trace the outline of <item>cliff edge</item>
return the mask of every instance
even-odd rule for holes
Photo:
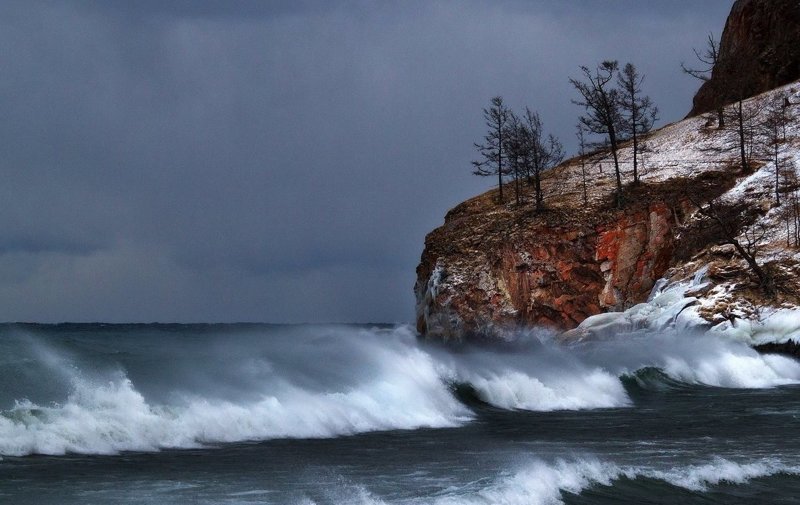
[[[642,184],[625,188],[626,206],[617,210],[612,199],[614,169],[607,151],[568,161],[546,173],[543,183],[548,210],[535,214],[532,204],[497,203],[496,189],[469,200],[449,211],[442,226],[427,235],[415,284],[417,328],[421,335],[441,340],[504,338],[522,327],[549,327],[561,331],[580,328],[562,335],[577,339],[608,325],[629,328],[642,324],[674,324],[680,317],[708,327],[736,326],[738,321],[763,320],[763,314],[798,309],[800,300],[800,113],[800,0],[736,0],[719,41],[719,64],[698,92],[689,118],[654,131],[643,142],[646,154],[640,169]],[[742,96],[754,96],[743,105],[752,124],[763,124],[767,110],[781,105],[788,121],[783,139],[770,145],[776,156],[752,153],[751,170],[744,172],[737,158],[735,132],[718,128],[709,112]],[[775,284],[776,296],[765,296],[763,278],[756,282],[752,269],[732,245],[721,245],[725,227],[758,256],[758,262]],[[715,200],[725,223],[698,214],[696,202]],[[624,180],[631,181],[632,148],[623,144],[619,153]],[[800,310],[780,318],[796,321],[800,333]],[[588,175],[588,195],[583,193],[584,170]],[[524,201],[532,202],[531,188],[525,187]],[[658,306],[638,304],[656,298]]]
[[[738,99],[737,92],[747,96],[752,96],[785,85],[800,78],[800,0],[737,0],[733,6],[719,41],[719,61],[731,63],[721,66],[713,71],[710,80],[704,83],[696,94],[689,116],[693,116],[713,110],[718,103],[726,104]],[[752,69],[743,73],[742,68]],[[733,81],[737,86],[730,86]]]
[[[800,250],[786,245],[795,231],[788,217],[800,190],[800,106],[786,107],[789,122],[781,150],[783,206],[775,203],[775,162],[753,159],[754,172],[742,173],[729,132],[718,130],[707,117],[693,117],[652,132],[645,142],[647,149],[640,185],[626,187],[627,205],[617,210],[612,199],[614,170],[606,151],[568,161],[547,173],[543,182],[548,210],[538,214],[533,211],[531,189],[525,188],[526,203],[517,208],[511,200],[499,205],[495,189],[458,205],[446,215],[444,224],[427,235],[415,285],[417,328],[422,335],[440,340],[502,338],[522,327],[550,327],[560,331],[574,328],[591,316],[607,312],[621,312],[647,300],[662,277],[677,282],[705,269],[709,281],[693,298],[698,314],[710,325],[739,318],[746,319],[770,307],[777,309],[800,306]],[[765,230],[756,243],[759,261],[774,274],[779,290],[777,297],[766,300],[743,260],[728,246],[721,245],[720,232],[698,213],[688,194],[705,202],[716,198],[743,241],[754,229]],[[748,100],[745,107],[763,114],[770,103],[800,103],[800,84],[794,83]],[[624,180],[631,181],[632,148],[624,144],[619,153]],[[588,173],[588,202],[583,202],[582,169]]]

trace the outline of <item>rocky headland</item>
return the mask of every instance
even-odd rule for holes
[[[719,61],[731,63],[722,64],[710,75],[710,79],[702,85],[694,98],[689,117],[714,110],[717,103],[731,101],[738,98],[737,93],[751,96],[783,86],[800,78],[800,3],[796,0],[739,0],[734,3],[718,44]]]
[[[605,328],[633,329],[644,324],[687,325],[727,330],[751,328],[750,336],[778,320],[784,340],[800,336],[800,251],[792,243],[791,202],[800,178],[800,84],[797,80],[800,57],[796,1],[738,0],[734,5],[721,42],[722,51],[756,59],[763,69],[753,80],[756,92],[770,89],[743,102],[759,122],[773,104],[783,104],[787,117],[786,136],[780,146],[782,206],[775,201],[775,163],[763,157],[752,159],[751,170],[742,170],[730,132],[716,127],[714,113],[699,114],[654,131],[645,139],[646,152],[640,185],[627,185],[624,208],[613,205],[614,172],[608,151],[568,160],[544,175],[547,210],[537,213],[530,204],[518,206],[510,199],[499,204],[496,189],[465,201],[448,212],[443,225],[427,235],[415,285],[417,329],[425,337],[440,340],[504,339],[521,328],[545,327],[561,333],[561,339],[578,340]],[[718,226],[698,212],[697,202],[713,201],[725,212],[731,228],[742,242],[752,239],[753,229],[761,233],[753,244],[759,262],[774,280],[777,294],[767,296],[748,265],[724,239]],[[624,180],[631,181],[632,147],[624,143],[619,152]],[[693,112],[705,112],[703,94],[714,87],[704,86],[698,93]],[[581,171],[589,173],[588,200],[584,201]],[[527,202],[532,201],[531,188],[525,188]]]

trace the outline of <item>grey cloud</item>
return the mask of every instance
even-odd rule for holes
[[[513,106],[531,105],[570,149],[577,110],[566,78],[577,74],[577,66],[611,58],[636,62],[647,75],[647,89],[659,105],[665,122],[684,116],[697,83],[679,73],[679,64],[711,29],[719,31],[731,2],[558,2],[73,2],[9,2],[0,7],[0,62],[4,70],[0,85],[0,147],[3,184],[0,223],[0,319],[149,321],[154,320],[347,321],[411,320],[414,271],[425,235],[453,204],[489,188],[492,182],[469,175],[474,143],[483,133],[481,110],[491,96],[502,93]]]

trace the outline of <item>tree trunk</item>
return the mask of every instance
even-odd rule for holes
[[[537,213],[543,211],[543,201],[541,189],[541,177],[539,172],[536,172],[534,180],[535,188],[535,209]]]
[[[698,209],[701,214],[715,221],[723,233],[724,237],[724,242],[733,245],[740,257],[745,260],[752,272],[758,277],[760,287],[765,295],[773,298],[776,294],[773,277],[761,268],[761,266],[757,263],[755,255],[743,247],[736,237],[734,232],[717,212],[712,201],[706,209],[690,198],[692,202]]]
[[[737,120],[738,124],[739,142],[742,171],[749,174],[750,169],[746,154],[745,141],[744,117],[743,112],[743,101],[739,100],[737,103]]]
[[[501,156],[498,156],[498,176],[499,198],[499,203],[502,203],[504,201],[503,196],[503,192],[502,169],[502,161]]]
[[[582,158],[581,163],[582,178],[583,192],[583,197],[584,205],[587,206],[588,204],[588,196],[587,192],[586,175],[585,162]]]
[[[634,125],[633,132],[633,171],[634,185],[637,185],[639,183],[638,168],[638,140],[636,130],[636,125]]]
[[[760,286],[765,295],[771,297],[775,296],[775,291],[774,282],[771,276],[763,270],[754,257],[745,250],[736,238],[732,238],[728,241],[733,244],[738,253],[743,257],[752,271],[755,273],[759,280]]]
[[[617,150],[617,144],[615,132],[612,127],[609,132],[609,139],[614,163],[615,169],[617,191],[616,198],[616,204],[617,208],[622,208],[624,200],[623,199],[623,192]]]
[[[775,140],[774,149],[775,177],[775,188],[776,202],[777,206],[781,206],[781,202],[779,190],[779,176],[780,172],[779,167],[779,146],[777,138],[773,140]]]

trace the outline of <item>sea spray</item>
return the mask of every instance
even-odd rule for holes
[[[0,411],[0,455],[87,453],[112,454],[122,451],[155,451],[167,448],[192,448],[230,442],[287,438],[328,438],[374,431],[463,426],[476,416],[475,409],[460,401],[453,387],[461,384],[471,389],[479,400],[500,409],[537,411],[627,408],[634,406],[620,378],[650,368],[677,382],[731,388],[765,388],[800,383],[800,364],[788,358],[759,354],[744,345],[710,336],[685,335],[672,332],[631,336],[567,348],[536,340],[525,340],[505,349],[465,348],[456,351],[420,343],[406,326],[388,328],[304,327],[235,330],[233,336],[208,330],[169,341],[158,332],[137,334],[137,340],[99,335],[19,339],[18,346],[33,345],[39,358],[27,366],[41,374],[67,378],[69,394],[37,402],[11,375],[2,377],[12,398]],[[92,363],[92,373],[85,373],[76,364]],[[0,368],[0,374],[15,372],[16,368]]]
[[[477,392],[480,398],[493,406],[505,409],[518,409],[534,411],[575,410],[629,406],[630,401],[619,379],[598,368],[576,377],[566,377],[542,380],[518,371],[508,371],[497,374],[491,373],[486,375],[468,374],[467,381]]]
[[[578,494],[595,486],[611,486],[621,479],[635,480],[640,479],[651,479],[690,491],[706,491],[711,487],[724,483],[731,484],[744,484],[753,479],[780,474],[800,475],[800,466],[784,463],[775,458],[760,458],[754,461],[738,462],[715,456],[709,462],[672,467],[665,469],[643,466],[625,466],[591,457],[574,459],[558,459],[552,462],[534,460],[505,475],[499,476],[490,484],[478,490],[454,493],[434,501],[435,505],[477,504],[510,505],[539,505],[564,504],[563,493]]]
[[[127,376],[118,376],[103,382],[89,381],[77,375],[72,379],[72,390],[65,402],[49,405],[39,405],[23,400],[0,415],[0,455],[87,453],[112,454],[121,451],[150,451],[165,448],[188,448],[212,443],[281,438],[323,438],[380,430],[456,426],[471,418],[471,412],[454,398],[441,378],[431,357],[419,349],[396,341],[376,348],[372,354],[373,362],[360,370],[354,370],[353,385],[322,391],[281,381],[269,381],[260,399],[244,402],[225,401],[215,398],[205,398],[197,393],[176,395],[177,400],[170,404],[154,404],[148,401]],[[365,339],[364,346],[375,345]]]
[[[666,470],[640,470],[636,473],[642,476],[665,481],[673,485],[693,491],[706,491],[709,487],[723,483],[734,484],[742,484],[754,479],[779,474],[796,475],[800,474],[800,465],[783,463],[777,458],[760,458],[754,461],[742,462],[736,462],[720,457],[714,457],[711,462],[670,468]]]
[[[631,374],[643,369],[652,368],[660,370],[672,379],[686,383],[729,388],[766,388],[800,383],[800,363],[792,359],[776,355],[760,354],[745,344],[708,334],[677,332],[672,330],[646,334],[640,334],[580,346],[572,351],[588,364],[595,364],[619,376]]]

